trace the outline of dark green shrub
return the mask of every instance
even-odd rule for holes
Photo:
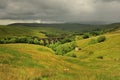
[[[18,37],[20,38],[16,38],[16,42],[19,43],[27,43],[27,37]]]
[[[76,58],[77,57],[76,54],[72,54],[72,56],[70,56]]]
[[[103,42],[107,39],[106,38],[105,36],[101,36],[97,38],[97,41],[98,43]]]
[[[76,58],[78,56],[74,53],[72,53],[72,54],[68,56]]]
[[[99,59],[103,59],[103,56],[98,56],[97,58]]]
[[[57,47],[56,48],[56,54],[61,55],[62,55],[66,54],[74,49],[75,49],[76,45],[75,42],[71,42],[69,43],[63,44]]]
[[[91,51],[87,54],[90,55],[95,54],[93,53],[95,52]]]
[[[82,37],[84,39],[85,39],[89,38],[89,34],[85,33]]]

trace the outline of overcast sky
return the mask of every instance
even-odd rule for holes
[[[99,22],[99,23],[103,22],[107,23],[114,22],[120,22],[120,0],[0,0],[0,24],[12,23],[17,22],[35,22],[39,23],[44,22],[81,22],[87,23],[94,22]]]

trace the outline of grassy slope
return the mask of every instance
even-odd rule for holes
[[[31,26],[40,27],[46,27],[55,28],[67,31],[71,31],[80,32],[86,31],[90,30],[88,31],[93,30],[97,28],[101,28],[98,26],[91,25],[83,24],[79,24],[75,23],[71,24],[43,24],[29,23],[17,23],[13,24],[10,24],[16,26],[21,25],[22,26],[26,26],[33,27]]]
[[[97,56],[101,56],[106,57],[103,59],[108,60],[106,59],[110,60],[116,58],[120,58],[118,55],[120,55],[119,52],[120,54],[120,49],[119,51],[120,47],[120,40],[119,42],[120,38],[120,30],[117,30],[117,31],[110,33],[105,34],[106,38],[107,38],[105,42],[99,43],[88,45],[88,44],[91,39],[95,39],[98,37],[93,37],[85,40],[81,40],[77,41],[77,45],[83,49],[75,53],[79,56],[81,55],[85,56],[86,53],[86,55],[89,54],[91,51],[92,53],[93,54],[89,56],[89,58],[93,58],[94,60]]]
[[[0,76],[2,80],[119,80],[120,78],[120,71],[119,73],[120,67],[120,62],[119,64],[120,58],[120,45],[119,39],[120,41],[120,31],[116,31],[116,32],[106,34],[107,40],[104,42],[91,45],[87,45],[90,39],[82,40],[78,41],[78,46],[82,47],[82,50],[77,52],[73,51],[76,53],[79,58],[73,58],[64,56],[60,56],[54,55],[54,51],[46,47],[42,46],[27,44],[1,44],[0,47]],[[97,57],[99,56],[103,56],[103,59],[98,59]],[[95,38],[97,37],[92,37]]]
[[[56,24],[44,24],[30,23],[15,23],[13,24],[8,25],[11,26],[25,26],[34,27],[32,26],[39,27],[47,27],[54,28],[67,31],[76,32],[80,32],[81,33],[85,31],[90,31],[98,29],[103,29],[110,28],[111,24],[109,25],[94,25],[84,24],[74,23],[70,23]],[[112,24],[112,27],[115,27],[116,25],[117,24]],[[118,23],[117,25],[119,25]],[[108,26],[108,27],[107,28],[107,26]]]
[[[0,26],[0,38],[3,37],[19,36],[35,36],[43,38],[48,37],[43,33],[41,32],[45,32],[49,34],[60,34],[61,32],[61,34],[65,32],[60,30],[59,30],[55,28],[51,28],[47,27],[46,28],[42,27],[30,27],[16,26]]]
[[[80,51],[73,51],[67,54],[69,54],[69,55],[74,53],[75,54],[76,54],[79,59],[84,62],[85,61],[89,63],[85,64],[84,65],[84,66],[90,68],[95,69],[99,71],[100,69],[100,72],[104,72],[104,74],[109,75],[111,75],[111,77],[116,76],[112,79],[110,79],[110,80],[119,80],[120,78],[120,77],[117,76],[120,76],[120,71],[119,73],[120,67],[120,62],[119,64],[120,60],[120,30],[117,30],[117,31],[110,33],[105,34],[105,35],[107,38],[107,40],[105,42],[89,45],[88,44],[91,39],[94,39],[98,37],[94,37],[84,40],[79,40],[78,39],[77,44],[81,49]],[[98,58],[100,57],[103,57],[103,59]],[[109,79],[102,79],[103,80],[109,80]],[[98,78],[97,80],[99,80]]]
[[[74,61],[78,63],[79,63],[79,61],[78,59],[70,58],[59,56],[54,55],[54,53],[51,49],[41,46],[26,44],[2,44],[4,45],[0,45],[0,76],[2,80],[41,80],[39,79],[47,80],[45,79],[52,80],[73,80],[75,78],[78,80],[80,79],[80,76],[87,75],[85,76],[87,77],[82,77],[83,79],[87,79],[91,77],[92,73],[91,75],[88,75],[92,72],[88,72],[86,75],[86,68],[85,70],[82,66],[77,65],[79,64],[74,64]],[[87,70],[90,71],[92,70]],[[84,74],[83,72],[84,70]]]
[[[14,27],[4,26],[0,26],[0,37],[5,37],[18,36],[34,36],[43,37],[47,37],[43,34],[38,32],[40,31],[39,30],[35,28],[24,27],[20,26],[22,27]]]
[[[106,34],[107,40],[104,42],[91,45],[87,45],[90,39],[82,40],[78,41],[78,46],[79,46],[83,49],[77,52],[73,51],[74,52],[76,53],[79,58],[73,58],[64,56],[60,56],[54,55],[54,51],[46,47],[42,46],[35,45],[29,44],[0,44],[0,78],[3,80],[120,80],[120,71],[119,73],[120,67],[120,49],[120,40],[120,31],[116,31],[116,32]],[[103,59],[98,59],[97,57],[99,56],[103,56]],[[95,38],[97,37],[92,37]]]

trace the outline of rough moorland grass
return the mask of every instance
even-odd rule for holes
[[[2,59],[0,61],[1,64],[8,64],[16,66],[21,66],[34,67],[43,67],[43,66],[39,64],[39,65],[35,62],[37,61],[33,61],[31,56],[29,54],[21,53],[20,52],[9,49],[4,48],[0,48],[0,52],[1,56],[0,57],[2,57]],[[10,55],[8,56],[3,56],[5,55]]]
[[[7,61],[5,63],[1,62],[0,65],[0,76],[2,80],[120,80],[120,71],[119,73],[120,67],[120,49],[120,44],[119,40],[120,40],[119,34],[118,32],[114,34],[106,34],[106,41],[102,42],[103,43],[98,43],[90,45],[88,45],[88,43],[90,40],[91,39],[82,40],[78,41],[77,44],[81,49],[80,51],[73,51],[77,56],[77,58],[68,57],[64,56],[59,56],[55,55],[53,51],[50,49],[43,46],[28,44],[0,44],[0,61],[5,60],[3,61]],[[100,56],[104,57],[102,59],[97,57],[102,57]],[[14,60],[10,60],[11,57]],[[32,65],[32,66],[29,64],[30,62]],[[37,67],[33,66],[36,65]]]

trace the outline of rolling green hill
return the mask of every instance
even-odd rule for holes
[[[114,29],[116,29],[120,27],[120,24],[118,23],[111,24],[105,25],[93,25],[81,24],[73,23],[69,24],[71,23],[59,24],[44,24],[28,23],[14,23],[16,24],[5,25],[7,26],[0,25],[0,37],[5,37],[20,36],[18,37],[23,36],[35,36],[40,38],[53,37],[60,37],[64,35],[64,36],[67,35],[79,34],[83,34],[85,32],[100,31],[101,31],[105,32],[110,31]]]
[[[68,23],[54,24],[47,24],[33,23],[13,23],[15,24],[10,24],[7,26],[23,26],[34,27],[38,27],[51,28],[58,29],[64,31],[69,31],[83,33],[81,32],[86,32],[96,30],[102,30],[109,29],[113,28],[120,27],[120,23],[107,24],[101,25],[87,24],[73,23]]]
[[[74,51],[74,50],[67,54],[73,54],[77,55],[77,58],[68,57],[68,55],[66,56],[55,55],[55,52],[49,48],[43,46],[28,44],[0,44],[0,78],[3,80],[120,80],[120,71],[119,73],[120,67],[120,49],[120,30],[118,30],[113,32],[104,34],[106,36],[106,40],[104,42],[93,44],[88,44],[91,39],[95,39],[98,37],[92,37],[88,39],[84,39],[76,41],[77,42],[77,46],[81,48],[82,49],[78,51]]]
[[[96,59],[101,56],[102,58],[103,56],[103,60],[113,60],[113,61],[117,59],[120,59],[120,55],[119,57],[120,53],[120,49],[119,51],[120,47],[120,30],[116,30],[118,31],[111,32],[103,35],[106,36],[106,40],[104,42],[98,43],[90,44],[91,40],[93,40],[98,39],[96,38],[100,36],[94,37],[92,37],[88,39],[82,40],[78,40],[77,42],[77,46],[81,48],[81,50],[79,51],[73,51],[77,56],[81,58],[82,57],[85,59],[90,59],[90,60],[94,59],[92,60]]]
[[[51,28],[47,27],[48,28],[40,27],[32,27],[18,26],[5,26],[1,25],[0,28],[0,37],[10,37],[15,36],[19,37],[22,36],[35,36],[41,38],[45,38],[49,36],[50,35],[57,36],[55,35],[60,35],[66,33],[66,31],[63,31],[55,28]]]
[[[67,24],[62,24],[62,26],[62,27],[57,28],[57,26],[61,26],[61,25],[50,25],[50,24],[33,27],[35,25],[28,26],[30,25],[18,25],[0,26],[0,38],[11,37],[33,36],[35,36],[41,38],[45,38],[51,36],[49,35],[55,36],[59,36],[65,34],[72,34],[77,31],[80,32],[89,31],[102,29],[108,33],[102,34],[102,35],[106,37],[106,41],[98,43],[94,42],[90,42],[93,40],[97,40],[100,35],[98,36],[91,36],[90,38],[84,39],[76,40],[76,46],[80,48],[80,50],[73,50],[67,53],[66,52],[64,56],[58,55],[56,55],[56,52],[49,48],[44,46],[39,45],[14,43],[8,44],[0,44],[0,76],[1,80],[120,80],[120,71],[119,73],[120,67],[120,49],[120,34],[119,23],[115,23],[117,24],[101,25],[102,27],[99,26],[99,29],[98,28],[97,26],[94,27],[90,25],[83,25],[83,26],[79,28],[80,24],[71,24],[71,26]],[[63,45],[65,44],[61,44],[59,45]],[[84,26],[85,26],[87,27],[83,27]],[[70,38],[72,37],[67,37]]]

